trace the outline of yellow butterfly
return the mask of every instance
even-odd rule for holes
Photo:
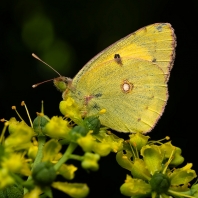
[[[102,109],[106,109],[106,112],[98,117],[103,125],[120,132],[138,132],[145,133],[151,131],[163,113],[168,97],[167,83],[169,78],[175,55],[176,39],[173,28],[167,23],[157,23],[142,28],[116,42],[101,52],[88,62],[78,73],[73,79],[62,76],[54,79],[55,85],[57,81],[62,81],[66,83],[67,87],[63,95],[65,100],[69,97],[73,98],[81,110],[86,106],[86,116],[96,115]]]

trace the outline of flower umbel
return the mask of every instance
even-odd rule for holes
[[[13,108],[21,120],[18,122],[16,118],[12,118],[8,121],[2,119],[1,121],[6,122],[0,138],[0,188],[5,189],[1,193],[6,194],[11,189],[17,188],[13,186],[17,183],[20,188],[24,189],[24,193],[19,190],[20,193],[24,194],[24,197],[29,198],[33,197],[38,198],[42,194],[51,198],[53,197],[51,187],[56,188],[73,197],[83,198],[89,193],[89,189],[87,185],[82,183],[63,182],[57,181],[56,176],[60,175],[68,181],[75,179],[75,172],[79,169],[72,164],[66,164],[69,159],[81,161],[81,167],[89,171],[97,171],[99,168],[99,164],[100,156],[106,156],[113,150],[115,151],[121,144],[119,140],[114,141],[113,136],[106,135],[106,129],[101,130],[101,127],[98,115],[82,118],[79,110],[73,99],[70,98],[66,101],[62,101],[60,105],[64,117],[53,116],[51,119],[45,115],[42,108],[41,113],[37,113],[37,118],[32,122],[28,112],[28,116],[31,126],[28,126],[16,110],[16,107]],[[83,149],[84,154],[80,155],[73,153],[78,145]],[[9,137],[5,137],[6,127],[10,133]],[[46,142],[46,138],[52,138]],[[62,150],[66,145],[66,151]],[[28,111],[24,102],[23,105]],[[25,176],[27,179],[25,182]]]
[[[133,177],[128,176],[125,182],[120,189],[122,194],[127,196],[156,197],[162,196],[163,197],[167,196],[180,197],[194,197],[195,192],[194,192],[188,187],[188,183],[193,180],[197,176],[194,170],[191,170],[192,164],[188,164],[182,168],[175,168],[179,165],[185,160],[181,155],[181,149],[174,146],[169,142],[163,144],[160,140],[155,142],[153,141],[145,141],[145,137],[141,134],[135,134],[131,136],[132,140],[130,139],[128,145],[127,143],[123,144],[123,148],[117,155],[117,160],[120,165],[124,168],[130,170]],[[133,145],[130,144],[133,142]]]
[[[28,112],[30,127],[21,117],[17,111],[20,121],[13,117],[8,121],[2,119],[5,125],[0,138],[0,197],[7,197],[8,194],[12,196],[16,195],[27,198],[38,198],[41,196],[53,198],[52,187],[61,191],[74,198],[85,198],[89,193],[89,188],[86,183],[78,183],[74,182],[76,171],[80,171],[77,166],[67,161],[72,160],[80,161],[80,166],[88,172],[100,170],[99,160],[105,156],[112,152],[116,153],[116,159],[119,165],[131,172],[131,176],[127,175],[125,182],[120,188],[122,194],[131,197],[150,197],[154,198],[171,196],[174,197],[194,197],[198,198],[198,186],[196,183],[190,188],[188,184],[196,177],[195,171],[191,169],[192,164],[190,163],[180,169],[176,167],[182,164],[184,159],[181,155],[181,149],[172,145],[171,142],[162,143],[163,140],[155,141],[148,140],[151,138],[140,133],[129,135],[129,140],[125,140],[108,131],[106,127],[102,127],[99,118],[99,113],[105,113],[107,110],[102,110],[96,115],[84,117],[73,99],[69,97],[64,101],[61,101],[60,106],[61,113],[65,116],[53,116],[51,119],[45,115],[42,108],[41,113],[37,113],[37,116],[32,123]],[[74,150],[79,146],[81,150],[81,155]],[[67,181],[58,181],[58,175]],[[8,127],[9,135],[5,134]],[[28,109],[23,101],[23,106]]]

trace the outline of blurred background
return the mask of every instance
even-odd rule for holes
[[[24,107],[20,106],[21,101],[25,101],[33,119],[40,110],[41,100],[44,100],[45,113],[50,117],[54,115],[61,115],[59,111],[59,102],[62,100],[61,93],[57,91],[52,82],[47,83],[33,89],[32,85],[39,82],[59,76],[49,68],[38,61],[31,56],[33,52],[46,62],[55,68],[61,75],[73,78],[78,71],[94,56],[112,43],[144,26],[154,23],[161,22],[166,22],[171,23],[175,31],[177,38],[176,58],[169,82],[169,93],[170,97],[164,113],[157,125],[149,136],[155,140],[170,136],[173,144],[181,148],[185,161],[183,165],[191,161],[194,165],[193,168],[198,172],[197,151],[197,135],[198,131],[196,127],[197,117],[197,71],[198,63],[197,59],[198,55],[197,27],[198,23],[198,0],[181,1],[163,0],[97,0],[93,1],[87,0],[83,1],[71,0],[64,1],[60,0],[53,1],[49,0],[45,0],[41,1],[37,0],[32,1],[18,0],[1,0],[0,13],[0,118],[8,119],[13,116],[17,117],[14,111],[10,110],[12,105],[16,105],[18,110],[24,119],[28,122]],[[125,197],[119,193],[119,188],[126,178],[126,174],[131,174],[117,165],[114,154],[100,160],[100,171],[88,173],[80,168],[77,172],[75,182],[87,182],[91,190],[89,197]],[[59,194],[60,197],[64,195]]]

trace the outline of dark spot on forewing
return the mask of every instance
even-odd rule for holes
[[[163,30],[163,26],[167,24],[161,24],[157,26],[156,25],[156,29],[159,31],[157,32],[161,32]]]
[[[122,65],[122,61],[120,55],[121,54],[115,54],[114,57],[114,59],[116,62],[117,63],[121,65]]]

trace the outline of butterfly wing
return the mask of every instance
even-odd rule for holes
[[[98,54],[85,65],[75,77],[72,82],[72,89],[67,92],[67,96],[70,95],[76,101],[80,108],[83,108],[86,104],[87,115],[95,115],[102,109],[106,109],[106,113],[100,116],[100,119],[102,124],[118,131],[127,132],[148,132],[153,128],[163,112],[168,98],[167,83],[174,59],[176,42],[174,32],[170,24],[166,23],[157,23],[145,27],[123,38],[110,46]]]
[[[100,116],[100,120],[103,125],[118,131],[125,132],[140,132],[144,133],[151,130],[163,112],[168,96],[166,77],[159,66],[151,62],[139,59],[122,58],[122,66],[113,60],[95,66],[86,71],[86,75],[81,76],[81,77],[77,84],[72,85],[76,88],[70,94],[70,95],[82,109],[85,102],[85,98],[91,98],[87,102],[87,115],[96,115],[102,109],[106,109],[106,113],[101,115]]]
[[[144,27],[129,35],[121,39],[108,47],[93,58],[82,68],[76,76],[74,80],[77,81],[81,76],[85,74],[85,72],[96,65],[112,60],[115,54],[119,54],[122,57],[138,58],[150,61],[156,63],[163,71],[166,74],[168,82],[170,71],[172,68],[175,56],[176,38],[175,34],[173,29],[169,23],[156,23],[151,25]]]

